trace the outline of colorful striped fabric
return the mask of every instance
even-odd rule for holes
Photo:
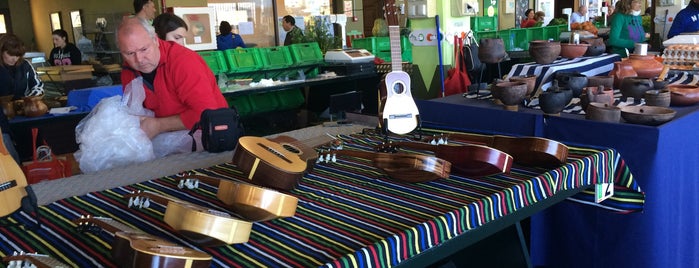
[[[369,160],[339,156],[336,162],[318,163],[290,193],[299,198],[299,204],[294,217],[254,223],[250,239],[247,243],[207,248],[197,246],[176,233],[162,221],[165,207],[156,203],[145,209],[130,209],[124,195],[136,190],[147,190],[171,196],[217,210],[225,210],[216,197],[216,188],[202,183],[198,190],[182,190],[177,187],[178,181],[174,175],[140,183],[68,198],[40,207],[42,227],[37,230],[25,230],[19,227],[0,228],[0,255],[4,256],[16,251],[45,253],[74,267],[117,266],[110,260],[112,236],[105,232],[78,232],[71,221],[86,214],[113,218],[131,227],[183,245],[203,250],[215,257],[212,267],[390,267],[458,235],[554,195],[559,191],[592,185],[599,182],[614,182],[621,197],[602,204],[621,213],[642,210],[644,196],[618,153],[613,150],[597,150],[571,147],[568,164],[551,171],[534,167],[513,166],[511,173],[474,179],[453,175],[449,178],[414,184],[395,182],[374,167]],[[366,133],[340,137],[348,149],[367,150],[380,143],[383,138]],[[232,164],[222,164],[195,171],[196,173],[225,178],[244,179],[243,175]],[[33,218],[23,212],[16,212],[6,219],[12,223],[30,224]]]

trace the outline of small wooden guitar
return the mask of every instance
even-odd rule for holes
[[[253,221],[261,221],[272,220],[278,218],[294,216],[299,199],[293,196],[269,189],[238,181],[217,178],[195,174],[188,172],[177,175],[181,178],[177,187],[193,189],[198,188],[199,182],[202,182],[217,187],[217,198],[223,202],[227,208],[241,216],[245,219]]]
[[[238,139],[238,144],[234,152],[232,162],[242,171],[246,174],[251,183],[262,186],[267,187],[284,190],[291,190],[297,185],[298,181],[303,175],[307,168],[307,162],[300,158],[298,148],[286,146],[262,137],[245,136]]]
[[[463,145],[445,144],[447,143],[436,144],[421,142],[392,142],[376,147],[380,151],[397,152],[397,148],[404,148],[430,151],[434,152],[435,156],[451,162],[452,166],[452,171],[456,174],[463,175],[469,177],[480,177],[504,173],[509,173],[512,164],[513,158],[508,154],[496,149],[481,145],[471,144]]]
[[[121,267],[159,267],[163,268],[172,267],[210,267],[212,256],[204,252],[181,246],[176,244],[131,228],[110,218],[98,217],[82,216],[74,221],[80,231],[92,230],[95,226],[113,234],[116,238],[112,244],[112,260]]]
[[[232,217],[229,213],[214,210],[174,198],[147,191],[140,191],[134,193],[125,195],[129,200],[129,207],[148,208],[150,205],[151,200],[166,206],[163,220],[176,231],[195,243],[204,246],[217,246],[248,242],[252,226],[251,222]]]
[[[69,268],[69,266],[55,259],[48,255],[33,253],[15,252],[13,255],[4,257],[3,260],[4,262],[8,263],[7,268]]]
[[[343,150],[331,149],[322,157],[318,160],[327,162],[336,160],[336,156],[348,156],[361,158],[371,160],[371,164],[385,172],[390,177],[399,181],[411,183],[425,182],[441,178],[448,178],[451,171],[451,163],[438,157],[419,154],[397,153],[387,153],[352,150]]]
[[[405,134],[411,132],[418,126],[419,118],[419,111],[411,94],[410,76],[402,70],[401,42],[400,37],[400,30],[398,22],[398,15],[394,0],[387,0],[384,8],[389,30],[389,35],[391,47],[391,72],[387,73],[382,82],[379,96],[380,126],[393,133],[400,134]]]
[[[18,210],[21,206],[21,199],[27,195],[25,188],[27,185],[26,177],[20,167],[11,155],[5,146],[1,134],[0,137],[0,205],[0,217],[6,216]]]
[[[568,152],[568,147],[564,144],[553,140],[537,137],[515,137],[496,135],[492,136],[461,133],[450,133],[444,135],[446,139],[455,140],[484,145],[505,152],[513,157],[514,162],[520,164],[528,166],[538,166],[548,168],[558,167],[567,162]]]

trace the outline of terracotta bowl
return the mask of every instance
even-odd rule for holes
[[[561,47],[560,56],[564,58],[572,59],[580,57],[584,55],[590,45],[585,43],[575,44],[565,43],[561,43],[560,45]]]
[[[656,126],[662,124],[671,120],[675,117],[676,113],[673,109],[663,107],[651,106],[626,106],[621,108],[621,116],[626,122],[634,124],[639,124]]]
[[[555,61],[560,54],[561,50],[561,43],[557,41],[535,40],[530,42],[529,53],[536,63],[541,64],[549,64]]]
[[[671,93],[671,106],[682,106],[693,105],[699,102],[699,86],[689,85],[671,85],[673,84],[665,86]]]
[[[592,120],[597,121],[617,123],[620,121],[621,112],[620,108],[613,105],[610,105],[607,103],[591,102],[586,109],[586,118]]]

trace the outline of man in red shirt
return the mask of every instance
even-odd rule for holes
[[[212,72],[200,56],[189,49],[171,42],[163,41],[158,38],[152,26],[145,20],[135,17],[124,19],[118,30],[117,40],[123,60],[125,61],[121,75],[121,83],[125,86],[138,77],[142,76],[146,96],[142,106],[155,112],[155,117],[142,117],[140,125],[150,139],[161,133],[172,131],[191,129],[195,123],[199,121],[201,112],[206,109],[214,109],[227,107],[227,103],[220,90]]]

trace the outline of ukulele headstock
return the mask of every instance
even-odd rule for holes
[[[192,176],[196,174],[195,173],[191,171],[187,171],[176,174],[176,176],[178,179],[178,183],[177,187],[180,189],[184,189],[184,188],[192,190],[193,189],[198,189],[199,187],[200,180],[197,178],[192,178]]]
[[[319,147],[317,150],[318,154],[318,159],[317,157],[316,163],[322,163],[335,162],[337,161],[336,157],[337,155],[336,151],[343,150],[343,144],[342,140],[338,139],[334,139],[327,144],[327,145],[323,147]]]
[[[151,200],[150,202],[151,198],[143,191],[139,190],[135,191],[130,194],[125,195],[125,197],[129,198],[128,205],[129,208],[134,207],[141,209],[143,208],[147,208],[150,206]]]
[[[74,224],[76,224],[76,230],[79,232],[91,232],[93,233],[102,230],[102,227],[98,224],[107,220],[112,220],[108,218],[98,217],[94,217],[91,215],[82,215],[73,221]]]
[[[374,147],[374,148],[377,152],[390,153],[396,153],[398,152],[400,147],[396,144],[391,142],[385,142]]]
[[[399,9],[396,5],[394,0],[386,0],[384,8],[384,14],[388,25],[392,25],[395,26],[399,25],[398,22],[398,13]]]
[[[429,137],[425,137],[423,138],[423,142],[426,142],[432,145],[445,145],[449,143],[449,135],[447,134],[436,134],[434,135]]]

